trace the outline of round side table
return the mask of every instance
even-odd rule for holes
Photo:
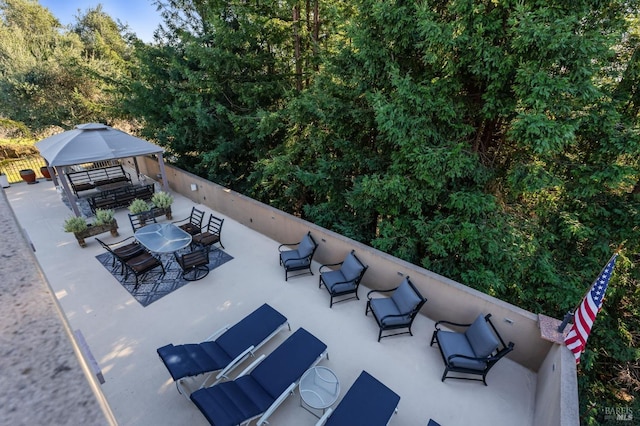
[[[320,410],[324,415],[324,411],[336,402],[340,393],[340,386],[338,378],[333,371],[326,367],[322,366],[317,366],[309,369],[302,377],[299,383],[299,388],[301,399],[301,406],[318,417],[322,415],[317,415],[313,410]]]

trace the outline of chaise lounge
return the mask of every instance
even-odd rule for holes
[[[329,408],[316,424],[316,426],[384,426],[388,424],[392,416],[396,412],[400,399],[398,395],[367,372],[363,370],[335,409]]]
[[[228,374],[249,356],[267,342],[286,326],[290,328],[286,317],[267,304],[263,305],[232,326],[226,326],[217,331],[204,342],[198,344],[166,345],[156,350],[174,380],[177,388],[180,393],[187,395],[182,379],[208,373],[199,386],[204,386],[211,376],[217,371],[216,382],[228,378]]]
[[[191,394],[191,399],[210,423],[216,426],[232,426],[250,422],[252,419],[260,417],[257,422],[258,426],[265,424],[270,416],[286,399],[294,390],[305,371],[314,366],[326,355],[326,345],[306,330],[301,327],[267,356],[263,355],[232,381],[221,382],[211,387],[200,389]]]

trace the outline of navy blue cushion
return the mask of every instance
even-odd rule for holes
[[[466,337],[475,354],[476,357],[487,357],[498,348],[499,342],[497,338],[493,333],[483,316],[479,315],[471,325],[465,332]]]
[[[298,252],[300,256],[301,257],[305,257],[310,256],[313,252],[315,248],[315,245],[311,238],[309,234],[307,234],[301,241],[298,246]]]
[[[476,357],[476,356],[464,333],[453,332],[440,330],[437,335],[439,345],[446,361],[450,355],[463,355],[471,357]],[[486,366],[486,362],[457,357],[454,357],[448,362],[453,366],[461,368],[465,368],[482,371]]]
[[[382,426],[387,425],[395,410],[398,405],[400,398],[397,394],[365,371],[363,371],[345,395],[335,410],[330,416],[324,426]]]
[[[297,382],[305,372],[318,358],[326,349],[326,345],[301,327],[263,360],[249,375],[238,378],[233,381],[219,383],[211,387],[197,390],[190,395],[192,400],[211,424],[218,426],[232,426],[261,414],[293,383]]]
[[[390,298],[382,297],[384,298],[374,298],[370,300],[370,306],[372,311],[375,316],[383,326],[392,326],[406,324],[408,325],[411,319],[409,315],[401,315],[402,314],[398,309],[394,301]],[[400,316],[389,316],[391,315],[400,315]]]
[[[412,312],[422,300],[420,296],[418,296],[409,283],[407,277],[403,281],[393,293],[391,297],[395,303],[400,313],[408,314]]]
[[[233,358],[228,355],[216,342],[204,342],[200,344],[187,344],[174,346],[172,343],[156,350],[158,354],[169,371],[174,380],[178,380],[185,377],[201,374],[205,372],[214,371],[224,368]]]
[[[280,254],[283,265],[288,268],[294,268],[306,266],[310,265],[311,259],[308,257],[301,255],[298,250],[292,250],[286,251]]]
[[[219,345],[223,349],[233,358],[240,354],[250,346],[257,346],[281,326],[287,322],[287,318],[267,304],[263,305],[244,318],[215,340]]]
[[[299,329],[280,345],[259,364],[250,374],[275,400],[291,384],[298,381],[304,373],[318,358],[326,349],[326,345],[303,328]]]
[[[212,387],[200,389],[192,393],[190,398],[212,425],[221,426],[233,426],[239,424],[243,421],[258,415],[264,411],[253,402],[247,395],[239,384],[234,381],[220,383]]]
[[[178,380],[182,378],[219,370],[225,367],[235,358],[251,346],[257,346],[288,321],[285,317],[266,303],[257,309],[226,331],[214,341],[203,342],[199,344],[167,345],[158,349],[158,354],[169,371],[174,380]]]
[[[346,281],[350,281],[355,280],[360,276],[364,267],[358,260],[353,253],[349,253],[345,259],[341,267],[341,271],[344,276]]]

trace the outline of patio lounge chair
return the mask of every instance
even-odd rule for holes
[[[309,271],[307,272],[302,272],[293,276],[312,274],[311,267],[312,258],[318,246],[309,231],[300,242],[294,243],[288,243],[282,244],[278,247],[280,264],[285,268],[285,281],[288,281],[288,273],[294,271]],[[290,246],[297,246],[297,248],[292,250],[286,250]]]
[[[174,380],[179,393],[188,395],[183,383],[182,379],[206,374],[200,386],[203,386],[216,371],[216,383],[224,378],[244,360],[267,342],[286,326],[290,328],[286,317],[266,303],[232,326],[226,325],[217,331],[203,342],[198,344],[166,345],[156,350]]]
[[[260,417],[257,422],[258,426],[265,424],[270,416],[294,390],[305,371],[317,364],[326,354],[326,345],[306,330],[301,327],[267,356],[263,355],[254,362],[233,381],[221,382],[211,387],[198,390],[191,394],[191,399],[211,424],[217,426],[230,426],[248,422],[255,418]]]
[[[172,222],[182,229],[186,232],[193,236],[201,233],[202,222],[204,217],[204,211],[199,210],[194,207],[193,206],[191,211],[190,216],[184,219]]]
[[[371,311],[379,326],[379,331],[378,342],[381,338],[404,334],[408,334],[412,335],[411,329],[412,323],[427,299],[422,296],[407,276],[398,287],[390,290],[371,290],[367,295],[368,299],[365,314],[366,315]],[[390,334],[382,336],[383,331],[402,329],[407,327],[408,331],[399,333]],[[374,298],[371,296],[377,293],[391,293],[391,297]]]
[[[396,412],[400,397],[394,392],[367,372],[363,370],[335,409],[329,408],[319,420],[315,426],[384,426],[388,424],[392,416]]]
[[[482,381],[486,385],[486,374],[500,359],[513,350],[514,346],[513,341],[506,345],[490,320],[491,314],[485,316],[479,315],[472,324],[459,324],[446,321],[440,321],[436,322],[431,344],[437,343],[445,365],[445,369],[441,380],[444,382],[446,378]],[[466,377],[448,376],[448,372],[455,372],[482,376],[482,380]],[[440,329],[440,325],[460,327],[467,328],[464,332],[447,331]]]
[[[368,267],[361,262],[356,256],[353,249],[346,257],[344,261],[339,263],[321,265],[319,269],[320,276],[319,279],[319,288],[324,284],[330,295],[330,309],[336,297],[349,296],[340,300],[336,303],[352,299],[359,299],[357,292],[360,283]],[[340,265],[340,269],[330,271],[330,267]]]

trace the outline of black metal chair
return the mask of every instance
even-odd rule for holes
[[[441,380],[444,382],[446,378],[482,381],[486,387],[486,376],[489,371],[500,359],[513,350],[514,345],[511,341],[507,346],[490,319],[491,313],[485,316],[479,315],[472,324],[461,324],[445,321],[438,321],[435,325],[436,329],[433,334],[430,345],[437,343],[445,365],[445,369]],[[481,375],[482,379],[454,376],[448,376],[449,372],[461,373],[469,375]],[[466,328],[463,332],[447,331],[440,329],[440,325],[452,326],[458,328]]]
[[[184,219],[172,222],[175,224],[188,233],[193,236],[201,233],[202,223],[205,213],[205,212],[192,207],[192,212],[191,210],[190,216]]]
[[[205,247],[203,247],[187,253],[179,254],[176,252],[174,255],[176,261],[183,271],[182,275],[185,280],[190,281],[194,281],[199,280],[207,276],[210,270],[208,266],[209,262],[209,250]]]
[[[125,281],[128,277],[129,273],[133,273],[135,276],[135,282],[134,291],[139,286],[139,278],[144,276],[156,268],[160,267],[162,271],[160,277],[164,276],[166,272],[164,266],[161,261],[152,254],[146,250],[136,256],[127,260],[120,260],[123,262],[125,269]]]
[[[202,232],[198,234],[193,236],[192,243],[198,246],[205,247],[209,250],[214,244],[219,243],[222,248],[225,249],[221,241],[221,232],[224,221],[224,219],[215,217],[212,213],[209,218],[208,222],[205,228],[203,228]]]
[[[128,214],[131,225],[134,232],[150,223],[157,223],[156,218],[149,212],[141,212],[143,213]]]
[[[296,276],[309,274],[313,275],[311,268],[311,264],[313,256],[318,246],[309,231],[300,242],[294,243],[288,243],[282,244],[278,247],[279,253],[279,261],[285,270],[285,281],[287,281],[289,272],[301,271],[305,271],[292,276]],[[292,246],[297,246],[297,249],[285,249]]]
[[[411,328],[414,320],[427,299],[422,296],[407,276],[398,287],[388,290],[371,290],[367,295],[368,299],[365,314],[366,315],[371,311],[379,327],[378,343],[384,337],[388,337],[403,334],[408,334],[412,335]],[[408,331],[382,336],[383,331],[403,329],[408,328]],[[374,298],[371,296],[377,293],[391,293],[389,297]]]
[[[108,244],[97,238],[95,238],[99,243],[104,248],[112,255],[112,271],[115,266],[116,261],[120,262],[121,270],[120,274],[124,274],[124,269],[125,267],[123,262],[129,260],[145,251],[144,247],[137,242],[133,236],[114,243]]]
[[[363,276],[368,268],[368,265],[364,265],[356,256],[353,249],[346,257],[344,261],[338,263],[321,265],[319,269],[319,287],[324,285],[330,295],[330,309],[333,304],[355,298],[359,300],[357,291]],[[334,302],[335,297],[349,296],[338,301]],[[332,270],[331,267],[340,266],[339,269]]]

